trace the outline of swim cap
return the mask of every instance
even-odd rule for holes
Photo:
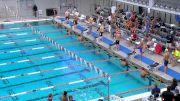
[[[169,50],[166,48],[165,51],[166,52]]]

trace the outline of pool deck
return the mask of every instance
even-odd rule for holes
[[[148,70],[148,72],[152,74],[154,76],[158,78],[163,80],[165,82],[170,82],[173,78],[170,76],[166,74],[165,73],[158,70],[154,71],[149,71],[148,65],[139,60],[135,59],[133,55],[128,58],[129,62],[130,61],[134,64],[139,68],[143,67]],[[87,31],[86,31],[84,32],[83,33],[83,37],[84,37],[101,46],[105,48],[105,49],[110,51],[124,58],[127,58],[127,55],[124,53],[120,51],[117,51],[113,50],[113,47],[109,48],[109,45],[106,44],[102,42],[94,41],[94,39],[91,35],[87,35]],[[163,65],[162,59],[163,61],[163,56],[161,55],[156,54],[147,52],[146,52],[142,55],[145,56],[153,60],[158,63],[160,64],[156,67],[158,67],[162,65]],[[180,73],[180,64],[176,65],[178,66],[172,67],[171,63],[170,65],[169,63],[169,68],[170,68],[175,71],[179,73]],[[67,28],[71,28],[71,25],[70,27],[67,23],[61,22],[58,18],[60,17],[56,17],[55,20],[55,21],[59,23]],[[127,49],[133,50],[133,45],[132,45],[129,47],[127,46],[126,41],[127,40],[122,39],[121,40],[120,44],[127,47],[129,48]],[[111,38],[110,34],[106,32],[106,33],[103,34],[103,36],[113,41],[114,42],[115,40]],[[82,35],[80,31],[81,30],[75,29],[73,26],[72,29],[72,30],[78,34]],[[88,29],[87,26],[87,24],[83,22],[80,22],[79,24],[84,27]],[[93,31],[98,33],[96,27],[93,27]],[[139,54],[139,52],[140,51],[136,50],[136,54]]]

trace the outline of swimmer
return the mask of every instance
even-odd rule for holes
[[[99,39],[104,36],[103,35],[103,34],[105,30],[105,27],[102,23],[98,29],[99,33],[100,31],[100,38]]]
[[[141,68],[140,73],[141,77],[144,78],[146,77],[147,73],[145,69],[143,68]]]
[[[143,51],[144,43],[143,39],[141,39],[138,49],[139,49],[141,57],[141,61],[142,59]]]
[[[48,101],[53,101],[53,96],[54,95],[50,94],[48,96]]]
[[[64,90],[63,95],[64,96],[60,97],[60,101],[68,101],[68,98],[66,90],[65,92]]]
[[[126,59],[122,58],[124,59],[121,59],[121,63],[123,66],[127,66],[128,65],[128,61],[127,63]]]
[[[71,35],[71,29],[67,29],[67,35]]]
[[[76,28],[78,24],[78,18],[79,17],[75,16],[73,21],[74,23],[74,28]]]
[[[116,41],[115,42],[116,46],[115,47],[117,51],[119,50],[120,46],[120,44],[119,46],[121,36],[119,28],[117,29],[116,30],[115,39]]]
[[[104,36],[103,35],[105,28],[103,24],[101,24],[101,26],[99,28],[100,36]]]
[[[132,37],[128,38],[127,43],[128,46],[131,46],[129,45],[137,40],[136,28],[134,26],[131,30],[131,36]]]
[[[73,100],[73,96],[69,96],[69,101],[74,101],[76,100]]]
[[[163,60],[164,61],[164,65],[165,69],[164,72],[167,73],[168,65],[170,57],[170,54],[167,48],[165,51],[165,52]]]
[[[4,29],[4,25],[2,24],[0,24],[0,29]]]
[[[82,36],[80,34],[77,39],[78,41],[82,41]]]
[[[88,20],[88,25],[89,31],[87,32],[91,33],[88,35],[91,35],[92,31],[93,23],[93,17],[90,17]]]
[[[70,14],[69,9],[65,12],[65,19],[68,20],[69,20],[70,16],[69,18]]]

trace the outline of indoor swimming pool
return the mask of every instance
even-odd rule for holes
[[[0,101],[46,101],[49,93],[54,94],[54,101],[59,101],[60,96],[63,91],[67,91],[68,95],[72,95],[76,101],[85,101],[94,99],[114,94],[144,87],[149,86],[149,79],[142,79],[140,76],[139,71],[131,72],[125,74],[121,74],[111,77],[109,82],[107,78],[99,78],[87,81],[80,81],[90,78],[95,78],[102,75],[97,71],[93,70],[76,59],[72,57],[63,50],[58,49],[51,43],[43,39],[41,35],[35,33],[27,24],[23,23],[19,23],[15,24],[10,24],[4,25],[4,29],[0,30],[0,60]],[[28,23],[34,28],[48,37],[52,39],[59,44],[65,49],[77,54],[77,56],[89,62],[97,62],[93,64],[100,70],[106,73],[111,74],[119,72],[123,72],[127,70],[127,68],[130,70],[135,70],[135,68],[121,65],[118,58],[110,59],[108,58],[114,58],[109,56],[108,52],[101,50],[94,45],[87,41],[85,43],[77,41],[77,36],[73,35],[67,36],[65,28],[58,28],[50,21],[42,21],[40,22],[34,22]],[[125,97],[144,92],[149,90],[143,90],[137,92],[125,94],[120,97]],[[153,81],[152,84],[157,83]],[[108,60],[106,61],[100,61],[102,60]]]

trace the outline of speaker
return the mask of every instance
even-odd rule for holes
[[[49,16],[57,15],[57,10],[54,8],[49,8],[51,9],[46,9],[46,15]]]

